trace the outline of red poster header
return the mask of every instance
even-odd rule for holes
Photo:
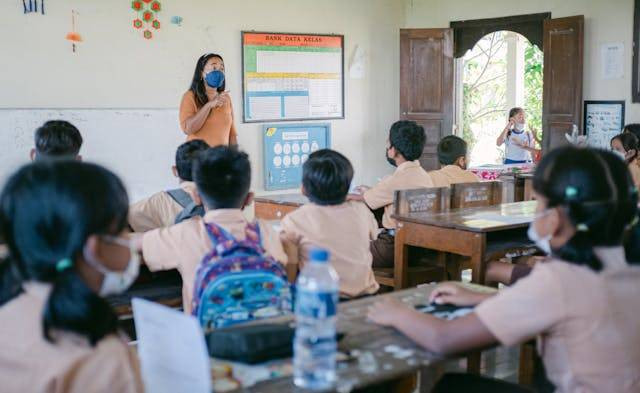
[[[303,46],[314,47],[337,48],[341,48],[342,44],[342,37],[338,36],[307,35],[272,33],[244,33],[244,45],[269,46]]]

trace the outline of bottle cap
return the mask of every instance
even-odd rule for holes
[[[315,248],[310,250],[309,257],[311,262],[318,263],[326,263],[328,260],[329,254],[327,250],[318,248]]]

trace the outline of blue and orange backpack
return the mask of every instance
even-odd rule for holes
[[[291,289],[287,279],[286,271],[280,263],[266,254],[262,244],[258,223],[249,223],[245,230],[245,240],[239,241],[222,228],[214,224],[206,223],[206,229],[214,248],[205,255],[197,271],[194,291],[192,313],[205,329],[220,328],[247,321],[278,316],[290,313],[292,309]]]

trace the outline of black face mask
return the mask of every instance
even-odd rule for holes
[[[394,159],[389,157],[388,154],[388,150],[389,152],[390,147],[385,149],[385,157],[388,163],[393,166],[396,167],[397,167],[397,165]]]

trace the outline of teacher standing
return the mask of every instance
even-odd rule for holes
[[[237,144],[237,136],[233,116],[233,110],[229,92],[225,91],[225,80],[224,59],[218,54],[205,54],[198,59],[190,88],[183,96],[181,101],[179,117],[181,128],[187,136],[187,141],[196,139],[203,140],[212,147],[222,145]]]

